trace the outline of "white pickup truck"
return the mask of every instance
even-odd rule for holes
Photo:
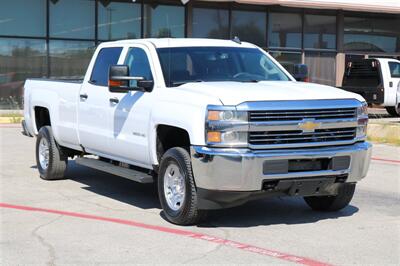
[[[368,118],[366,104],[360,95],[327,86],[298,82],[266,52],[254,45],[239,41],[200,39],[143,39],[103,43],[96,49],[83,81],[28,79],[25,84],[24,135],[37,136],[36,149],[37,166],[42,179],[63,179],[69,158],[76,158],[76,163],[144,183],[156,182],[161,204],[168,221],[183,225],[196,223],[203,218],[207,210],[236,206],[249,200],[267,196],[302,196],[312,209],[320,211],[337,211],[348,205],[354,194],[356,183],[366,176],[370,161],[371,145],[365,141]]]

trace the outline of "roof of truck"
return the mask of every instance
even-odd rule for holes
[[[132,39],[116,41],[112,42],[114,44],[129,44],[146,43],[146,44],[150,43],[157,48],[176,47],[192,47],[196,46],[197,47],[201,46],[232,47],[240,47],[253,48],[257,46],[246,42],[239,43],[232,40],[209,39],[201,38],[149,38],[147,39]]]

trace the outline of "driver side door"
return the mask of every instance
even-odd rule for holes
[[[155,93],[138,91],[131,91],[124,93],[119,93],[111,92],[110,97],[116,100],[110,110],[109,116],[111,129],[110,151],[112,156],[120,161],[144,167],[151,167],[149,152],[149,138],[148,134],[150,122],[151,103]],[[154,80],[149,51],[143,46],[138,46],[134,47],[129,47],[123,64],[128,65],[131,76],[142,77],[146,80]],[[132,87],[136,86],[136,81],[130,81]]]

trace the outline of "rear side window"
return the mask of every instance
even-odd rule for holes
[[[120,56],[122,49],[122,47],[114,47],[110,48],[104,48],[100,50],[96,59],[93,69],[90,81],[92,84],[100,86],[107,86],[108,84],[108,74],[110,65],[116,65]]]
[[[391,77],[394,78],[400,78],[400,63],[394,62],[389,62],[389,66],[391,74]]]

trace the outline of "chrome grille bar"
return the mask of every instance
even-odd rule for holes
[[[279,120],[277,121],[288,120],[301,120],[305,118],[322,119],[329,119],[336,118],[334,119],[355,118],[356,116],[356,108],[348,108],[344,109],[330,109],[308,110],[287,110],[265,111],[251,111],[249,114],[249,118],[250,122],[274,121]]]

